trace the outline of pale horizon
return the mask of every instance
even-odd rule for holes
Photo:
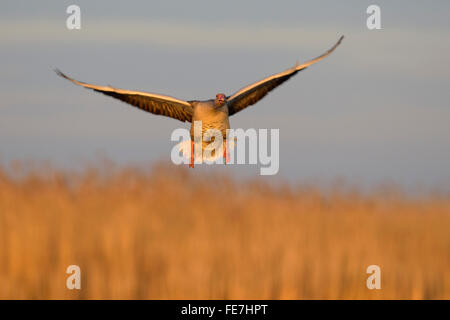
[[[331,2],[282,3],[277,11],[264,1],[256,8],[249,4],[227,3],[227,7],[197,0],[190,4],[154,4],[136,1],[132,6],[101,1],[94,3],[79,1],[82,13],[81,30],[71,31],[65,27],[66,9],[71,1],[30,3],[19,1],[5,4],[0,16],[1,65],[0,86],[2,101],[0,112],[0,162],[4,167],[14,160],[48,161],[62,167],[75,168],[86,162],[95,162],[99,153],[122,165],[148,165],[158,161],[170,161],[170,133],[176,128],[188,126],[174,120],[145,113],[113,99],[75,86],[57,77],[52,70],[56,67],[80,81],[163,94],[183,99],[207,99],[219,92],[231,94],[246,85],[324,52],[343,34],[344,42],[331,56],[297,75],[258,103],[230,119],[232,128],[280,128],[280,173],[266,180],[286,179],[293,182],[314,181],[332,182],[339,177],[355,184],[371,186],[389,182],[408,188],[424,187],[448,189],[450,185],[450,110],[449,106],[450,62],[449,22],[445,14],[448,3],[440,2],[442,9],[436,10],[424,4],[378,1],[382,11],[382,30],[368,30],[365,25],[367,1],[338,4]],[[258,165],[226,168],[233,176],[255,177],[259,171]]]

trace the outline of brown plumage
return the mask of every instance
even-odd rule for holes
[[[297,65],[284,71],[265,78],[260,81],[243,88],[231,96],[227,98],[227,103],[230,116],[257,102],[269,93],[269,92],[283,83],[299,72],[305,69],[311,65],[325,58],[334,51],[334,50],[342,41],[344,37],[342,36],[333,47],[323,54],[307,62],[300,65]]]
[[[193,107],[191,103],[168,96],[150,93],[136,91],[124,90],[111,87],[101,86],[94,85],[78,81],[67,76],[56,68],[55,72],[60,76],[71,81],[71,82],[115,98],[130,104],[140,109],[157,115],[161,115],[177,119],[183,122],[191,122],[193,114]]]

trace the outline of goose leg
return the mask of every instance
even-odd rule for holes
[[[189,168],[194,168],[195,155],[194,154],[194,142],[195,141],[191,140],[191,148],[190,161]]]
[[[224,151],[223,155],[224,163],[225,165],[230,162],[229,151],[227,147],[227,141],[225,141],[224,144]]]

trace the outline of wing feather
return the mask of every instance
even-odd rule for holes
[[[335,49],[342,41],[344,37],[342,36],[333,47],[323,54],[311,60],[300,65],[297,65],[282,72],[270,76],[243,88],[228,98],[229,115],[232,115],[259,101],[271,91],[298,73],[313,64],[325,58],[332,53]]]
[[[151,93],[136,91],[126,90],[110,87],[112,86],[99,86],[78,81],[67,76],[57,69],[54,71],[60,76],[78,85],[85,87],[112,97],[132,105],[142,110],[158,115],[170,117],[185,122],[185,121],[192,122],[193,107],[189,102],[168,96]]]

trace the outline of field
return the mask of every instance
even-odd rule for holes
[[[45,168],[25,170],[19,166],[12,171],[0,169],[0,298],[21,299],[342,299],[450,299],[450,196],[443,194],[406,195],[399,189],[385,187],[364,195],[353,188],[337,184],[327,189],[320,189],[312,185],[267,184],[259,180],[235,181],[220,174],[208,176],[184,168],[157,166],[150,170],[135,168],[87,168],[81,172],[70,172]],[[67,290],[66,285],[66,267],[74,264],[81,267],[81,290]],[[369,290],[366,286],[366,267],[377,264],[381,269],[381,290]]]

